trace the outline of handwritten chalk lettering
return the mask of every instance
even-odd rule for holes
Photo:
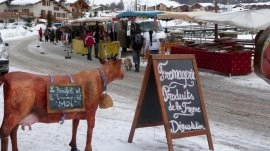
[[[58,102],[58,107],[61,108],[73,107],[74,105],[73,106],[73,101],[71,100],[66,100]]]
[[[77,86],[55,86],[51,85],[49,89],[49,94],[50,104],[51,108],[58,109],[78,108],[80,108],[83,106],[83,102],[82,93],[81,87]]]
[[[172,69],[169,71],[165,71],[163,67],[167,65],[168,64],[168,60],[164,63],[159,63],[158,66],[158,71],[160,75],[160,79],[161,81],[168,80],[184,80],[185,82],[184,86],[183,84],[184,89],[187,85],[187,80],[195,80],[195,76],[194,71],[193,69],[187,70],[178,70]]]
[[[54,101],[54,98],[52,94],[49,94],[49,97],[51,101]]]
[[[200,122],[195,121],[191,121],[191,122],[186,124],[179,122],[175,120],[172,120],[169,122],[171,126],[169,127],[171,127],[170,131],[173,133],[176,133],[180,131],[181,132],[189,131],[193,130],[197,130],[204,129],[204,126],[199,123]]]
[[[163,86],[162,87],[162,91],[164,98],[164,102],[166,102],[170,100],[170,101],[183,100],[181,101],[188,100],[194,100],[194,97],[192,93],[189,93],[191,92],[187,89],[186,89],[181,93],[179,93],[179,89],[178,91],[177,87],[174,87],[170,88],[170,86],[165,85]]]
[[[76,89],[75,93],[80,94],[81,93],[81,89]]]
[[[201,113],[201,109],[202,108],[198,107],[191,106],[191,102],[182,102],[180,106],[179,102],[169,102],[168,110],[170,111],[174,111],[177,112],[173,114],[173,116],[175,119],[179,117],[180,116],[192,116],[196,113]]]
[[[66,87],[63,89],[59,87],[56,87],[57,94],[58,93],[62,93],[68,95],[66,94],[73,93],[73,88],[71,87]]]
[[[55,93],[55,91],[54,87],[50,86],[49,92],[51,93]]]

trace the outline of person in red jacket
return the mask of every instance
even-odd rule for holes
[[[83,38],[84,45],[87,49],[88,50],[87,59],[91,61],[92,59],[92,46],[94,45],[95,41],[93,37],[92,33],[91,33],[87,30],[86,30],[84,35]]]
[[[42,36],[43,34],[41,26],[39,30],[38,29],[39,37],[40,41],[42,41]]]

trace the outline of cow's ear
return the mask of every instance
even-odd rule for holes
[[[117,55],[116,53],[113,57],[112,55],[112,58],[115,62],[117,59],[118,53]]]
[[[106,60],[99,57],[99,61],[101,64],[105,64],[107,61]]]

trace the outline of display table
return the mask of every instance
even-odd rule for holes
[[[99,45],[99,57],[104,59],[105,58],[113,56],[117,54],[120,55],[120,45],[119,41],[115,41],[113,42],[101,42]],[[74,52],[79,53],[77,54],[87,55],[88,52],[86,46],[85,48],[82,40],[74,39],[72,41],[72,45],[71,45]],[[93,57],[95,56],[94,45],[92,48],[92,55]]]
[[[82,40],[76,39],[72,39],[72,45],[71,45],[74,52],[78,53],[79,54],[85,55],[88,54],[87,48],[85,48]]]
[[[229,52],[225,51],[213,52],[215,51],[209,51],[202,49],[196,48],[192,48],[181,46],[174,46],[172,47],[171,48],[171,54],[195,54],[195,56],[198,68],[206,69],[211,70],[230,75],[237,75],[248,74],[252,72],[251,63],[252,51],[250,50],[234,51]]]
[[[112,42],[101,42],[99,46],[99,57],[102,58],[109,58],[116,55],[117,53],[119,57],[121,55],[120,50],[120,46],[121,48],[119,41],[114,41]]]

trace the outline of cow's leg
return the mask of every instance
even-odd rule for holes
[[[7,151],[8,145],[8,139],[6,139],[12,132],[11,140],[12,138],[12,149],[13,151],[17,149],[18,150],[17,144],[17,140],[15,134],[17,135],[17,131],[19,122],[26,116],[28,115],[32,107],[33,103],[35,99],[34,96],[36,95],[33,93],[24,93],[20,92],[20,94],[24,94],[23,96],[16,98],[17,97],[12,98],[8,98],[12,96],[16,96],[19,92],[9,96],[5,96],[4,107],[4,115],[2,124],[0,132],[2,147],[1,145],[2,150],[0,151]],[[27,103],[25,103],[26,101],[27,99]]]
[[[17,132],[19,125],[17,125],[12,129],[10,137],[11,139],[12,147],[12,151],[18,151],[17,138]]]
[[[9,138],[7,135],[6,137],[2,137],[1,140],[1,151],[8,151],[8,144]]]
[[[19,116],[15,115],[11,115],[7,116],[4,115],[3,122],[2,124],[0,133],[1,137],[1,151],[8,151],[8,137],[9,137],[11,133],[14,128],[16,129],[16,126],[18,126],[19,120]],[[13,151],[13,148],[12,149]]]
[[[93,114],[88,114],[91,116],[87,118],[87,127],[88,125],[87,131],[87,135],[86,142],[85,151],[92,151],[92,145],[91,147],[92,138],[93,130],[95,123],[95,113]]]
[[[69,144],[71,147],[71,151],[78,151],[77,146],[76,140],[77,130],[80,120],[78,119],[73,119],[72,124],[72,138],[70,143]]]

